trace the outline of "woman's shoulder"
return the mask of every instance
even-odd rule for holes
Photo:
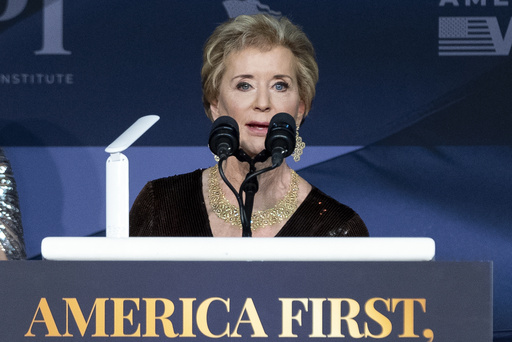
[[[179,174],[175,175],[156,179],[149,181],[148,184],[150,184],[154,187],[155,186],[166,186],[175,184],[179,184],[191,182],[195,182],[201,179],[203,169],[198,169],[189,173]]]
[[[311,190],[297,212],[302,226],[309,226],[308,229],[315,229],[314,236],[369,236],[368,230],[365,224],[359,215],[349,206],[338,201],[320,190],[313,185]]]
[[[167,177],[157,179],[147,182],[143,189],[139,193],[132,206],[130,213],[130,236],[187,236],[187,234],[195,234],[190,227],[208,227],[204,222],[206,215],[202,214],[194,215],[191,217],[190,213],[203,213],[202,203],[204,202],[202,193],[201,182],[202,169],[193,172]],[[202,230],[200,234],[206,234]]]
[[[312,185],[312,188],[308,196],[307,200],[310,201],[321,204],[327,207],[334,207],[344,212],[351,213],[355,213],[355,211],[347,205],[342,203],[338,201],[332,197],[324,193],[324,192]]]
[[[155,179],[147,182],[137,197],[149,197],[154,200],[161,199],[165,199],[178,198],[183,201],[183,195],[191,196],[190,195],[201,191],[202,173],[203,169],[198,169],[194,171],[187,173]]]

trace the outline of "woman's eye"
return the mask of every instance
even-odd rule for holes
[[[246,91],[250,89],[251,87],[251,85],[245,82],[240,82],[242,83],[237,84],[237,89],[244,91]]]
[[[288,89],[289,85],[285,82],[279,82],[274,85],[274,86],[277,91],[284,91]]]

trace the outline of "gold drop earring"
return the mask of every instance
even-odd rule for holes
[[[292,154],[294,161],[296,162],[300,161],[301,156],[306,145],[303,141],[299,134],[299,128],[297,128],[296,131],[296,143],[294,151]]]

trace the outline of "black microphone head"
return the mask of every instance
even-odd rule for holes
[[[211,151],[221,159],[226,158],[235,153],[239,147],[239,127],[236,121],[232,117],[226,116],[222,116],[217,119],[214,122],[211,129],[209,139],[209,146]]]
[[[265,149],[272,153],[272,152],[276,147],[282,149],[283,158],[285,158],[292,154],[295,148],[296,140],[296,125],[295,121],[291,115],[286,113],[278,113],[272,117],[271,121],[270,121],[265,142]]]

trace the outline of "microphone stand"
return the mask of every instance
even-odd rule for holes
[[[285,157],[289,155],[295,145],[295,123],[290,115],[286,113],[278,113],[271,119],[265,142],[265,149],[254,158],[249,157],[242,149],[238,149],[238,143],[235,148],[229,146],[225,152],[231,152],[219,155],[220,159],[218,163],[219,173],[221,177],[233,193],[239,204],[239,212],[242,229],[242,237],[252,237],[252,233],[251,226],[254,197],[259,188],[257,176],[263,173],[274,169],[280,166]],[[232,185],[227,179],[223,171],[222,164],[230,155],[234,155],[240,162],[249,162],[249,171],[237,192]],[[272,154],[272,166],[257,171],[254,163],[266,161]],[[226,124],[234,120],[227,117],[221,124]],[[209,146],[216,146],[216,144],[212,144],[212,134],[211,132]],[[233,141],[233,136],[228,134],[228,137]],[[245,204],[242,196],[245,191]],[[217,154],[216,148],[211,151]],[[214,142],[219,137],[215,136]],[[231,126],[236,126],[235,122]],[[234,150],[236,152],[230,153]],[[223,126],[216,127],[215,129]],[[221,131],[220,134],[225,132]],[[224,118],[222,117],[216,120]]]
[[[245,194],[245,202],[242,210],[245,210],[245,217],[248,218],[246,225],[243,225],[242,237],[252,237],[251,223],[252,221],[252,214],[254,202],[254,197],[259,187],[258,181],[256,177],[248,178],[247,177],[255,171],[255,169],[251,164],[250,171],[246,177],[245,186],[241,189]]]
[[[250,158],[241,148],[235,155],[239,161],[248,162],[250,167],[249,171],[245,179],[241,185],[239,193],[245,193],[245,201],[240,208],[240,212],[244,211],[246,220],[242,224],[242,237],[252,237],[251,222],[254,201],[254,197],[259,188],[257,176],[274,168],[270,167],[259,171],[256,171],[255,163],[265,161],[270,157],[270,153],[266,150],[264,150],[257,155],[254,159]]]
[[[242,237],[252,237],[251,222],[254,201],[254,197],[259,188],[257,176],[263,173],[274,169],[280,165],[276,164],[260,170],[256,170],[255,164],[258,162],[265,162],[272,154],[265,149],[254,158],[250,158],[241,148],[233,155],[240,161],[249,163],[249,171],[241,185],[239,191],[237,192],[226,177],[223,171],[222,162],[228,158],[222,159],[218,162],[219,173],[221,177],[235,195],[239,204],[239,210],[242,227]],[[245,203],[242,197],[242,193],[245,193]]]

